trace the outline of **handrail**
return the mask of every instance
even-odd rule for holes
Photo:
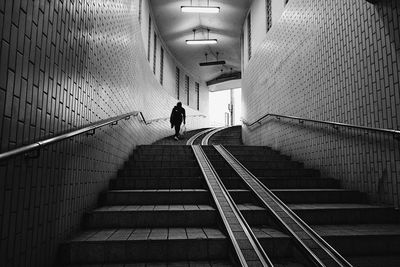
[[[0,161],[19,155],[28,153],[35,150],[39,151],[39,149],[45,146],[62,141],[81,134],[85,133],[88,135],[94,135],[96,129],[100,128],[107,125],[115,125],[119,123],[117,122],[124,119],[129,120],[131,116],[140,116],[142,121],[146,126],[154,122],[168,119],[170,118],[163,118],[155,119],[148,121],[144,118],[142,111],[134,111],[125,114],[110,118],[99,121],[83,127],[79,129],[70,131],[66,133],[60,134],[56,136],[52,137],[24,146],[5,152],[0,154]],[[194,117],[198,116],[207,117],[204,115],[190,115],[187,117]]]
[[[337,251],[331,246],[294,212],[251,172],[235,157],[222,145],[214,145],[214,147],[225,160],[243,180],[255,195],[257,195],[261,201],[279,221],[303,248],[309,255],[315,264],[319,266],[326,266],[327,260],[333,260],[336,264],[333,266],[352,267],[352,265]],[[303,232],[299,234],[288,224],[282,219],[282,215],[277,213],[272,206],[265,201],[265,196],[260,195],[260,192],[257,192],[250,183],[248,179],[245,178],[245,174],[254,182],[263,189],[269,198],[273,200],[276,206],[280,207],[282,211],[292,219]],[[303,240],[313,240],[320,247],[314,247],[306,244]],[[321,258],[315,253],[321,248],[326,254]],[[301,236],[306,233],[308,237]]]
[[[336,129],[339,127],[345,127],[349,128],[366,130],[371,131],[380,132],[389,134],[393,134],[394,138],[399,139],[400,139],[400,130],[378,128],[363,126],[356,125],[343,123],[328,121],[317,120],[313,119],[309,119],[300,117],[285,115],[276,114],[272,113],[268,113],[263,116],[257,120],[251,123],[246,122],[243,118],[242,120],[243,124],[248,127],[251,127],[256,124],[261,124],[261,121],[268,117],[275,117],[278,119],[282,118],[286,118],[290,119],[297,120],[301,123],[305,121],[317,123],[330,125],[334,127]]]
[[[119,123],[117,122],[124,119],[127,120],[132,116],[136,116],[140,115],[144,123],[146,122],[142,113],[143,112],[137,111],[132,112],[121,115],[93,123],[88,126],[85,126],[79,129],[75,130],[52,137],[24,146],[5,152],[0,154],[0,161],[22,154],[25,154],[32,151],[37,150],[45,146],[62,141],[81,134],[85,133],[88,135],[94,135],[96,129],[100,128],[107,125],[115,125]]]

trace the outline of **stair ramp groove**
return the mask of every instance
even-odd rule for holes
[[[232,167],[248,186],[250,190],[254,192],[267,209],[272,213],[281,224],[293,237],[302,250],[307,254],[316,266],[353,266],[345,259],[323,239],[314,231],[287,206],[246,168],[224,147],[221,145],[214,145],[214,147],[231,167]]]
[[[221,127],[216,129],[215,128],[212,132],[211,130],[203,139],[202,138],[201,145],[207,145],[209,144],[209,140],[213,135],[217,134],[217,133],[227,129],[231,127]]]
[[[218,175],[209,161],[201,146],[193,145],[192,148],[213,198],[236,252],[241,266],[273,266],[273,265],[255,236],[249,225],[247,224],[236,205],[233,201],[224,185],[222,183]]]
[[[200,136],[205,135],[211,131],[215,130],[215,128],[209,128],[211,129],[207,129],[203,131],[197,133],[191,137],[187,140],[186,145],[193,145],[197,138],[198,139]]]

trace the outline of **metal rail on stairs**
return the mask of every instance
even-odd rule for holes
[[[293,236],[295,241],[301,247],[303,251],[316,266],[330,266],[351,267],[352,265],[338,252],[332,247],[286,205],[270,190],[232,155],[226,148],[221,145],[214,145],[214,147],[218,152],[246,184],[251,191],[255,193],[259,199],[264,205],[275,217],[286,230]]]
[[[300,123],[309,122],[327,125],[331,126],[335,129],[338,129],[340,127],[363,130],[368,131],[383,133],[388,134],[392,134],[395,139],[400,140],[400,130],[389,129],[370,127],[355,125],[351,124],[328,121],[318,120],[305,118],[294,116],[284,115],[271,113],[267,113],[255,121],[250,123],[243,119],[242,120],[243,124],[248,127],[251,127],[255,125],[261,125],[263,120],[269,117],[274,117],[278,119],[284,118],[292,120],[296,120]]]
[[[198,145],[192,145],[192,149],[199,165],[218,210],[230,238],[239,261],[240,266],[264,266],[268,267],[273,265],[258,240],[231,197],[228,191],[223,184],[202,148]]]
[[[169,117],[154,119],[146,121],[142,112],[140,111],[134,111],[125,114],[102,120],[83,127],[60,134],[53,137],[47,138],[43,140],[32,143],[0,154],[0,161],[3,161],[21,154],[30,155],[28,154],[34,151],[37,151],[36,157],[37,155],[38,157],[40,149],[51,144],[57,143],[62,141],[82,134],[86,134],[88,136],[94,135],[96,130],[105,126],[110,125],[110,126],[117,125],[119,121],[124,120],[128,120],[132,117],[136,117],[140,116],[142,122],[146,125],[148,125],[154,122],[169,120]],[[187,117],[205,117],[205,115],[190,115]]]

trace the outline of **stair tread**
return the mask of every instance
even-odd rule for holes
[[[369,256],[349,257],[347,258],[353,266],[372,267],[380,266],[391,267],[396,267],[400,266],[400,255],[380,255],[378,256]]]
[[[323,209],[321,210],[338,209],[391,209],[391,207],[385,206],[381,206],[365,204],[349,203],[313,203],[309,204],[288,204],[287,206],[293,210],[318,210]],[[241,203],[243,204],[238,204],[239,209],[242,210],[264,210],[266,209],[258,205],[256,205],[252,203]]]
[[[182,211],[205,210],[215,210],[212,206],[206,205],[112,205],[110,206],[105,206],[95,209],[94,212],[121,212],[144,211],[155,211],[153,212],[169,210],[170,211]]]
[[[312,227],[316,232],[323,236],[346,236],[350,235],[357,236],[374,235],[378,236],[389,235],[400,235],[400,224],[353,224],[351,225],[316,225]]]
[[[169,193],[188,192],[209,192],[205,189],[113,189],[115,190],[110,190],[107,192],[116,193]]]
[[[269,189],[273,192],[360,192],[358,191],[342,189],[331,189],[327,188],[317,189],[319,188],[314,189],[312,188],[308,189],[298,188],[300,189],[294,188],[292,189]],[[232,192],[250,192],[250,190],[246,189],[230,189],[227,191]]]
[[[288,207],[294,210],[309,210],[330,209],[392,209],[392,207],[386,206],[372,205],[368,204],[348,203],[312,203],[308,204],[288,204]]]
[[[177,262],[150,262],[130,263],[126,263],[120,264],[116,263],[112,264],[85,264],[71,265],[65,266],[68,267],[157,267],[194,267],[221,267],[234,266],[228,261],[181,261]]]
[[[316,188],[297,189],[295,188],[291,189],[287,188],[289,189],[271,189],[271,191],[276,192],[359,192],[359,191],[343,189],[325,188],[320,189]]]
[[[202,239],[226,239],[226,237],[219,229],[213,228],[187,228],[179,227],[177,228],[169,227],[167,228],[122,228],[102,229],[85,231],[73,238],[70,242],[103,242],[126,241],[136,241],[153,240],[157,241],[164,240],[179,240]]]
[[[400,224],[354,224],[352,225],[311,225],[312,229],[320,235],[324,237],[331,236],[387,236],[400,235]],[[251,227],[257,238],[289,238],[289,235],[269,226],[263,226],[259,226]]]

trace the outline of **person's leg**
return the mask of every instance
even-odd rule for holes
[[[180,127],[180,123],[175,123],[175,137],[177,137],[178,139],[179,135]]]

